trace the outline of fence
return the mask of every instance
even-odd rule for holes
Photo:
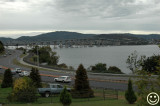
[[[43,97],[39,94],[37,92],[34,96],[34,94],[29,95],[31,94],[18,94],[19,100],[22,102],[12,102],[8,100],[11,100],[9,95],[11,94],[9,93],[0,93],[0,104],[16,104],[31,103],[35,103],[39,104],[46,103],[57,103],[59,102],[60,94],[55,94],[51,95],[48,97]],[[117,90],[105,89],[94,89],[94,96],[90,96],[88,95],[87,97],[87,93],[83,92],[80,92],[86,95],[84,96],[86,97],[80,97],[80,96],[75,98],[75,97],[72,96],[75,95],[77,96],[81,93],[75,93],[77,92],[71,93],[72,97],[72,102],[78,102],[93,101],[108,100],[114,100],[118,99],[118,92]],[[26,99],[27,95],[29,99]],[[26,96],[23,96],[24,95]]]

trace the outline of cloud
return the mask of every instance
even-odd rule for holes
[[[0,30],[95,30],[118,31],[136,31],[134,30],[141,31],[159,31],[160,26],[159,22],[160,14],[160,0],[97,0],[41,0],[1,0],[0,3]]]

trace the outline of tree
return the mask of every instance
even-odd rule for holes
[[[69,106],[72,102],[71,94],[67,91],[66,86],[61,93],[60,96],[60,101],[63,105],[64,106]]]
[[[36,68],[32,68],[31,71],[30,76],[29,76],[32,80],[34,85],[36,88],[41,87],[42,87],[40,73],[39,75],[39,70]]]
[[[74,97],[78,96],[83,97],[93,97],[94,96],[93,92],[90,87],[89,84],[88,77],[86,71],[86,69],[82,66],[84,65],[80,64],[76,72],[75,81],[74,89],[72,94],[73,94]]]
[[[3,80],[1,86],[3,88],[12,87],[13,86],[13,82],[11,70],[10,69],[6,69],[5,71]]]
[[[57,53],[55,52],[51,52],[50,60],[49,60],[48,64],[53,65],[57,65],[59,60],[59,56],[56,56]]]
[[[141,67],[141,66],[146,57],[147,56],[140,56],[140,58],[138,58],[138,54],[137,51],[133,51],[135,52],[131,53],[131,55],[129,55],[127,61],[126,62],[128,66],[126,67],[128,68],[132,71],[133,75],[136,71],[137,70]]]
[[[3,44],[0,40],[0,53],[4,52],[5,49]]]
[[[107,66],[106,68],[107,65],[103,63],[99,63],[94,66],[91,66],[91,70],[94,72],[103,72],[107,71]]]
[[[132,87],[132,83],[131,79],[129,79],[128,84],[128,89],[125,93],[125,97],[128,102],[128,103],[133,104],[137,99],[137,98],[134,92]]]
[[[114,66],[110,66],[107,71],[107,72],[111,73],[122,74],[124,74],[122,72],[118,67]]]
[[[157,68],[158,66],[159,68],[159,63],[160,57],[158,54],[157,56],[155,55],[150,57],[149,57],[145,60],[144,61],[142,65],[142,69],[150,73],[151,74],[158,74],[159,69],[158,71]]]
[[[29,102],[33,102],[37,100],[36,92],[36,88],[31,84],[33,84],[31,79],[27,77],[21,77],[23,78],[16,79],[14,84],[12,93],[8,96],[8,100],[10,101],[23,102],[27,102],[25,103]]]

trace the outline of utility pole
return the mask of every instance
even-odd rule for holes
[[[37,66],[39,66],[39,55],[38,48],[38,44],[37,46]]]

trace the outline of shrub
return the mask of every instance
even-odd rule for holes
[[[64,106],[68,106],[72,103],[72,99],[70,93],[67,91],[66,86],[61,93],[60,96],[60,101]]]
[[[105,72],[107,69],[107,65],[103,63],[99,63],[94,66],[91,66],[91,70],[94,72]]]
[[[41,78],[39,74],[39,70],[37,68],[32,68],[31,71],[29,78],[30,76],[31,80],[32,78],[33,84],[36,88],[41,87],[42,87],[41,80]]]
[[[128,103],[133,104],[137,99],[137,98],[133,90],[132,86],[132,82],[129,78],[128,85],[128,89],[125,93],[125,97],[128,102]]]
[[[13,82],[11,70],[10,69],[6,69],[5,71],[3,80],[1,86],[3,88],[12,87],[13,86]]]
[[[23,78],[16,79],[14,84],[12,93],[8,96],[8,100],[10,101],[23,102],[27,103],[28,102],[33,102],[37,100],[36,92],[36,88],[31,84],[33,84],[31,79],[27,77],[23,77]]]
[[[110,66],[107,72],[110,73],[122,74],[121,70],[119,68],[115,66]]]

